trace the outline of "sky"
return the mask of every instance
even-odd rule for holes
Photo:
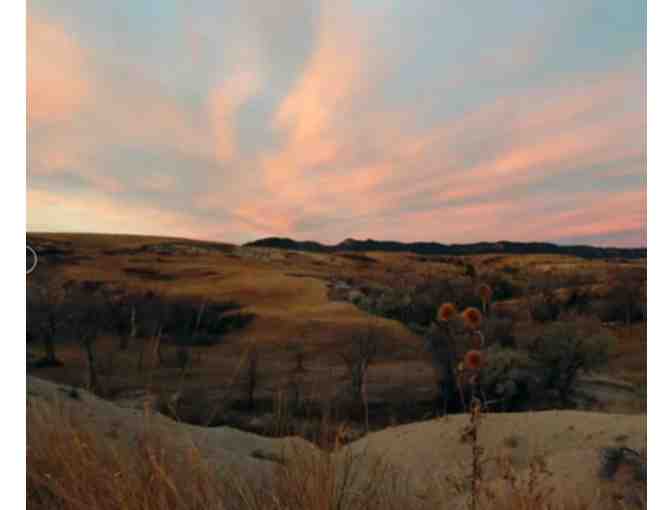
[[[646,246],[645,3],[633,0],[505,0],[497,1],[427,0],[416,2],[393,0],[325,1],[117,0],[113,2],[28,0],[28,113],[27,228],[31,231],[108,232],[166,235],[240,243],[271,235],[335,243],[347,238],[456,243],[507,240],[619,246]]]

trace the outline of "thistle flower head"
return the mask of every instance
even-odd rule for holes
[[[462,317],[466,326],[471,329],[476,330],[480,328],[482,321],[482,316],[478,309],[471,307],[463,310]]]
[[[481,351],[475,350],[470,350],[465,354],[464,361],[464,367],[469,370],[480,370],[483,366],[483,356]]]
[[[481,300],[487,303],[491,301],[493,294],[493,292],[490,286],[484,283],[478,286],[478,294]]]
[[[437,320],[440,322],[445,322],[449,320],[457,315],[457,310],[456,306],[452,303],[443,303],[439,308],[437,315]]]

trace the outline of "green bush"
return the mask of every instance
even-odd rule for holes
[[[484,277],[483,279],[491,288],[493,292],[493,300],[496,301],[506,300],[521,296],[523,293],[523,289],[513,283],[510,278],[501,273],[495,273],[493,272]]]
[[[515,339],[513,334],[514,326],[514,322],[512,318],[497,315],[497,316],[488,317],[484,322],[482,329],[488,345],[493,344],[497,344],[503,347],[513,347],[515,343]]]
[[[541,322],[543,323],[556,321],[559,317],[562,310],[561,305],[551,298],[545,296],[541,296],[530,299],[529,306],[530,315],[534,321]]]
[[[644,320],[645,314],[645,306],[641,297],[637,300],[629,298],[627,295],[619,294],[619,289],[615,288],[604,298],[591,303],[589,308],[591,313],[598,317],[604,322],[621,322],[625,324]]]
[[[607,363],[609,353],[615,342],[615,338],[592,323],[566,322],[558,322],[546,326],[541,333],[533,337],[526,347],[530,357],[539,367],[544,389],[565,403],[574,386],[579,371],[589,372]]]
[[[543,392],[542,381],[538,364],[534,362],[526,351],[503,348],[499,346],[492,346],[486,350],[486,363],[481,375],[484,392],[488,399],[488,407],[500,411],[518,411],[528,409],[535,404],[539,404],[543,399]]]

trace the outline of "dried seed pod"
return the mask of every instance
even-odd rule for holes
[[[473,330],[479,330],[482,322],[482,316],[480,311],[473,307],[469,307],[463,311],[462,316],[466,327]]]
[[[493,292],[490,286],[484,283],[478,286],[478,294],[481,300],[483,312],[486,313],[489,306],[492,300]]]
[[[483,366],[483,354],[478,350],[470,350],[465,354],[464,361],[464,367],[469,370],[480,370]]]
[[[439,308],[437,315],[437,320],[440,322],[447,322],[458,314],[456,306],[452,303],[443,303]]]

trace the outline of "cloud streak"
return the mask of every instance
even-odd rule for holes
[[[621,52],[601,61],[573,46],[578,28],[567,25],[569,17],[543,21],[557,34],[550,45],[542,30],[522,31],[535,8],[472,38],[464,16],[486,15],[474,7],[454,17],[444,4],[427,3],[428,18],[404,17],[404,8],[297,2],[270,18],[262,7],[232,8],[241,21],[235,29],[216,30],[208,20],[228,19],[223,11],[194,13],[200,24],[178,22],[179,35],[165,14],[154,22],[154,36],[180,40],[183,54],[162,54],[160,46],[142,61],[103,44],[80,26],[73,11],[67,23],[56,3],[29,8],[29,227],[85,229],[123,229],[129,211],[157,215],[156,233],[188,235],[239,242],[271,234],[335,242],[350,236],[455,242],[502,239],[638,245],[645,241],[645,138],[643,52],[635,25],[628,40],[628,31],[597,33]],[[171,60],[193,62],[191,75],[171,81],[164,78]],[[73,216],[86,205],[101,214],[80,222]],[[52,203],[59,197],[70,205],[56,210]],[[138,32],[136,45],[149,41]],[[587,6],[569,5],[579,13]],[[633,14],[623,11],[624,24]],[[446,30],[432,32],[441,22]]]
[[[29,76],[27,95],[28,111],[28,119],[31,124],[50,124],[68,121],[91,100],[91,84],[84,67],[87,56],[86,52],[73,37],[60,27],[30,15],[27,28],[28,46],[27,64]]]

